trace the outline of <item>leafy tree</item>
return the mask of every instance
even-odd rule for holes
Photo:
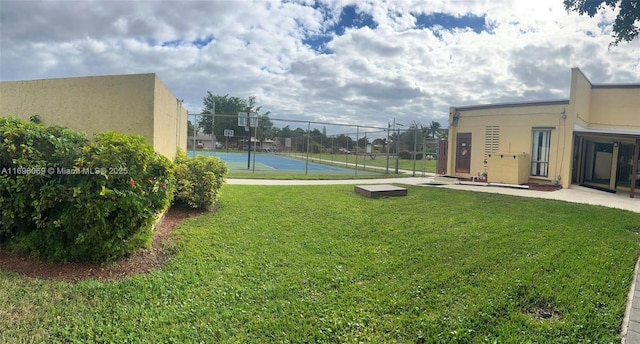
[[[442,140],[447,140],[448,138],[448,128],[441,128],[439,131],[439,138]]]
[[[613,35],[614,40],[611,44],[612,46],[624,41],[629,42],[636,38],[640,33],[640,0],[564,0],[564,6],[567,11],[575,11],[582,15],[586,14],[592,18],[602,7],[620,8],[613,26]]]
[[[283,137],[282,134],[282,129],[274,126],[270,130],[270,135],[269,137],[273,139],[276,138]]]
[[[369,138],[367,137],[361,137],[363,138],[359,138],[357,143],[358,147],[363,148],[361,149],[366,149],[367,144],[369,144]]]
[[[258,121],[259,133],[261,137],[263,137],[271,139],[275,137],[276,137],[276,133],[278,132],[278,128],[274,127],[272,122],[268,116],[269,112],[266,113],[261,115],[258,115]]]
[[[215,115],[223,115],[221,116],[214,116],[215,118],[208,116],[202,116],[199,120],[198,125],[204,134],[214,134],[217,136],[222,136],[225,129],[237,129],[237,113],[246,111],[247,105],[247,101],[237,97],[230,97],[228,94],[223,96],[215,95],[208,91],[207,94],[203,99],[203,104],[204,106],[201,113],[206,114],[211,114],[213,109],[215,109]]]
[[[326,142],[326,140],[323,136],[319,129],[314,129],[310,131],[311,139],[314,142],[320,143],[321,142]]]
[[[261,107],[262,106],[256,106],[256,96],[250,96],[248,99],[246,109],[243,111],[251,113],[257,113],[260,111]]]
[[[257,106],[256,97],[251,95],[247,100],[236,97],[232,97],[227,94],[223,96],[212,94],[209,90],[203,100],[203,105],[202,114],[211,114],[213,109],[215,109],[215,115],[213,119],[211,116],[202,116],[198,122],[198,127],[201,128],[203,133],[208,134],[214,134],[217,136],[224,136],[224,130],[230,129],[238,131],[238,112],[244,112],[259,113],[261,107]],[[258,115],[259,134],[269,138],[273,137],[273,124],[269,118],[269,111]]]
[[[280,130],[279,136],[285,138],[290,137],[288,138],[292,137],[292,131],[288,124],[287,126],[286,126]]]
[[[301,128],[296,128],[296,129],[292,131],[292,137],[304,137],[306,134],[306,130],[305,130]]]
[[[334,146],[337,147],[342,148],[349,149],[354,147],[354,143],[350,136],[348,136],[344,134],[341,134],[334,138]]]
[[[302,152],[306,151],[306,137],[307,131],[301,128],[296,128],[295,130],[291,130],[289,126],[287,126],[282,131],[286,133],[281,137],[287,137],[291,138],[291,147],[290,147],[293,151],[297,151]]]
[[[421,144],[423,140],[423,128],[419,123],[414,121],[405,132],[401,133],[400,138],[402,147],[412,151],[414,150],[415,143]]]

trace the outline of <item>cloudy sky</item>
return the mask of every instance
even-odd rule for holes
[[[348,0],[286,1],[282,0],[136,1],[0,1],[0,80],[25,80],[111,74],[156,73],[191,113],[200,113],[205,92],[246,98],[254,94],[263,111],[271,111],[271,117],[386,127],[395,116],[398,122],[427,124],[434,119],[447,127],[448,106],[569,98],[570,67],[579,67],[593,83],[640,83],[640,40],[609,48],[614,10],[604,10],[593,18],[565,12],[561,0]]]

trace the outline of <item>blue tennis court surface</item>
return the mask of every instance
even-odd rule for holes
[[[196,154],[201,155],[215,156],[224,161],[232,172],[242,172],[279,173],[296,173],[335,174],[344,175],[356,173],[355,169],[328,165],[314,162],[311,159],[308,161],[271,153],[259,153],[255,154],[252,152],[250,160],[250,169],[247,168],[247,161],[248,157],[246,152],[237,153],[215,152],[203,152],[201,151]],[[358,170],[356,174],[363,175],[368,174],[375,175],[380,173]],[[193,152],[188,152],[191,157]],[[255,168],[254,165],[254,158],[255,160]]]

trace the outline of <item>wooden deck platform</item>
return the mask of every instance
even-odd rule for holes
[[[407,188],[398,187],[393,185],[385,184],[382,185],[358,185],[354,186],[354,191],[358,194],[370,198],[374,198],[394,196],[407,196]]]

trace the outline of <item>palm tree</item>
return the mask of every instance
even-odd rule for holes
[[[431,121],[431,122],[428,127],[429,131],[430,132],[433,139],[437,139],[435,138],[440,136],[440,134],[441,125],[439,122],[435,121]]]

